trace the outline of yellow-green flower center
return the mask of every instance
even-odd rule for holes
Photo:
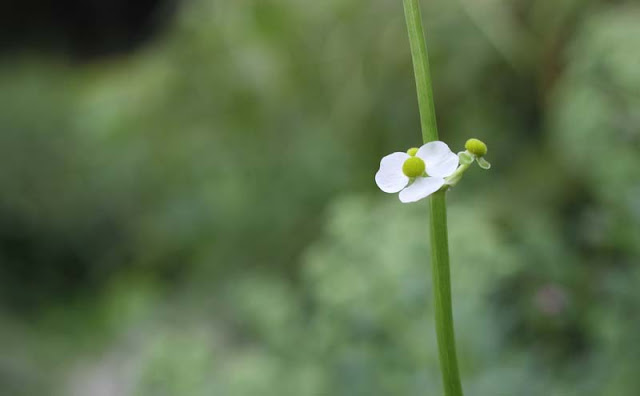
[[[412,148],[411,147],[408,151],[407,149],[407,154],[413,157],[417,154],[418,150],[418,148],[414,148],[416,147]]]
[[[418,157],[412,156],[405,161],[402,168],[403,173],[407,176],[412,178],[420,176],[424,174],[426,167],[424,161]]]
[[[466,141],[465,145],[465,149],[478,157],[483,157],[487,152],[487,147],[485,143],[477,139],[473,138]]]

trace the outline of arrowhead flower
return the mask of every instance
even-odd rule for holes
[[[407,203],[414,202],[424,198],[439,190],[447,183],[446,178],[454,174],[459,164],[459,159],[443,141],[432,141],[419,148],[411,148],[406,153],[398,152],[387,155],[381,160],[380,167],[375,176],[376,183],[381,190],[387,193],[399,193],[400,202]]]

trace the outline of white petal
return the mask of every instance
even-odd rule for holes
[[[424,160],[426,167],[426,171],[429,176],[440,177],[442,178],[450,176],[457,168],[459,163],[459,159],[457,155],[453,153],[445,143],[440,141],[434,141],[426,144],[421,147],[415,155]]]
[[[400,152],[396,152],[386,156],[381,160],[380,167],[375,176],[376,183],[381,190],[388,193],[395,193],[400,191],[408,184],[409,179],[402,171],[403,163],[410,157],[408,154]]]
[[[415,179],[414,183],[409,186],[400,192],[399,199],[404,203],[414,202],[424,198],[439,190],[445,183],[444,179],[440,177],[420,177]]]

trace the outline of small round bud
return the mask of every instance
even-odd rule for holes
[[[477,139],[473,138],[466,141],[465,146],[466,150],[478,157],[483,157],[487,152],[487,147],[485,143]]]
[[[416,147],[412,148],[411,147],[408,151],[407,149],[407,154],[413,157],[417,154],[418,150],[418,148],[414,148]]]
[[[424,174],[426,167],[424,162],[421,158],[413,156],[407,159],[404,163],[402,169],[403,173],[407,176],[412,178],[420,176]]]

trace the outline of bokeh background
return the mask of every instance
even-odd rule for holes
[[[377,190],[372,178],[382,156],[420,144],[418,111],[401,1],[367,0],[16,1],[9,0],[0,14],[0,383],[1,395],[128,396],[314,396],[439,395],[441,387],[433,322],[426,202],[407,205]],[[454,307],[461,369],[468,396],[635,396],[640,385],[640,5],[634,0],[431,0],[422,2],[431,58],[440,135],[457,152],[470,136],[488,143],[491,172],[474,167],[448,196]]]

